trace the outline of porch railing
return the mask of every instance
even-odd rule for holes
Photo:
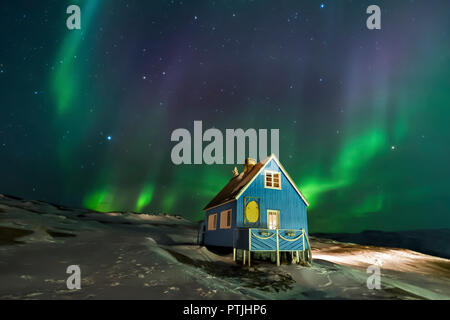
[[[243,259],[245,264],[246,253],[248,253],[248,263],[250,263],[251,252],[276,252],[277,261],[277,265],[280,265],[280,252],[292,252],[297,262],[300,262],[300,253],[301,251],[303,261],[306,261],[305,254],[307,254],[307,260],[311,263],[311,253],[309,239],[304,229],[295,230],[291,229],[278,229],[274,230],[270,229],[254,228],[240,228],[235,230],[233,236],[234,260],[236,260],[236,250],[243,250]]]

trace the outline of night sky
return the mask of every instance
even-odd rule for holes
[[[203,217],[202,209],[230,178],[233,165],[174,166],[171,161],[171,132],[179,127],[193,131],[193,120],[202,120],[204,129],[251,128],[280,128],[280,160],[311,204],[308,212],[311,232],[358,232],[365,229],[398,230],[450,227],[449,201],[450,197],[450,1],[352,1],[348,0],[334,1],[201,1],[43,0],[39,1],[4,1],[0,6],[1,29],[0,72],[0,193],[104,211],[168,212],[197,221]],[[71,31],[66,28],[66,9],[71,3],[80,5],[82,12],[82,31]],[[377,3],[382,9],[382,30],[368,30],[366,8]]]

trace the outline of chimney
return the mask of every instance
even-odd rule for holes
[[[239,173],[237,168],[236,166],[232,172],[233,176],[236,177],[240,174]]]
[[[256,164],[256,160],[251,158],[247,158],[245,161],[244,169],[244,173],[248,173]]]

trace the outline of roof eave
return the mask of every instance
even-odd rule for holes
[[[279,167],[283,172],[300,197],[307,207],[310,205],[309,203],[297,187],[295,183],[289,175],[288,173],[279,161],[275,154],[272,154],[254,176],[239,192],[235,197],[220,204],[208,207],[207,205],[203,210],[206,211],[216,208],[228,203],[238,200],[242,195],[254,181],[266,167],[271,160],[275,160],[275,161]]]
[[[237,200],[238,199],[234,198],[230,200],[229,200],[217,205],[209,207],[205,207],[203,210],[203,211],[207,211],[221,206],[227,204],[231,202],[233,202]]]

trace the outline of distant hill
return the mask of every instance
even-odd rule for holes
[[[404,231],[396,232],[392,232],[374,231],[370,230],[359,233],[346,233],[332,234],[318,233],[314,234],[315,237],[330,239],[342,242],[349,242],[362,245],[382,246],[384,247],[409,249],[418,252],[448,259],[450,259],[450,248],[449,244],[450,238],[450,229],[435,229],[431,230]]]

